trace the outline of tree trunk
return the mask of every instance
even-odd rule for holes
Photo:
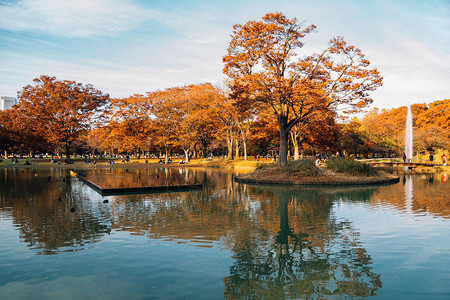
[[[183,149],[183,150],[185,154],[185,160],[187,164],[189,161],[189,149]]]
[[[246,138],[244,132],[242,135],[243,150],[244,154],[243,152],[244,156],[244,160],[247,160],[247,151]]]
[[[291,131],[290,133],[292,144],[293,142],[294,152],[294,160],[298,160],[299,158],[299,147],[298,136],[297,132],[293,131]]]
[[[239,141],[237,138],[235,139],[236,145],[235,151],[236,151],[235,157],[238,158],[239,158],[239,149],[240,151],[239,146]]]
[[[299,158],[299,146],[297,141],[295,144],[294,142],[294,160],[298,160]]]
[[[66,158],[69,162],[70,158],[70,145],[71,143],[67,141],[66,140],[65,146],[65,150]]]
[[[232,138],[227,138],[227,143],[228,155],[228,159],[233,159],[233,142]]]

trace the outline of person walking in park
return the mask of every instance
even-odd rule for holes
[[[448,165],[447,164],[447,158],[445,154],[446,153],[442,154],[441,159],[444,166]]]

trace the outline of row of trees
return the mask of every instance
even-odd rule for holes
[[[279,164],[286,163],[289,149],[296,160],[302,151],[315,152],[346,151],[350,153],[393,152],[398,150],[401,140],[400,135],[391,136],[394,131],[381,124],[392,122],[389,112],[372,111],[362,122],[354,120],[346,125],[336,123],[336,119],[347,119],[351,113],[360,111],[372,102],[369,93],[382,85],[382,77],[357,47],[348,44],[340,37],[332,39],[324,51],[297,58],[305,37],[316,30],[314,25],[304,27],[295,19],[289,19],[280,13],[269,13],[260,20],[234,25],[227,54],[223,57],[225,73],[229,79],[225,87],[219,88],[208,83],[175,87],[120,99],[113,99],[92,87],[71,81],[58,81],[55,77],[43,76],[34,80],[34,85],[27,85],[19,94],[19,103],[13,109],[0,114],[0,128],[1,150],[19,152],[48,152],[60,148],[69,156],[73,150],[115,154],[125,153],[138,155],[163,152],[168,155],[172,152],[184,153],[187,160],[191,156],[206,156],[210,153],[225,154],[229,157],[251,154],[265,154],[270,149],[279,146]],[[425,125],[434,115],[435,107],[417,106],[425,115],[415,121]],[[428,126],[426,130],[446,130],[439,125]],[[426,147],[442,146],[442,139],[437,143],[429,141]],[[404,128],[399,122],[398,128]]]
[[[366,153],[370,151],[374,151],[380,153],[393,153],[403,151],[404,147],[405,124],[406,120],[407,107],[401,107],[388,110],[379,110],[375,108],[368,113],[360,120],[355,119],[350,123],[344,127],[343,135],[347,137],[345,141],[347,143],[346,148],[351,148],[360,153]],[[411,106],[413,118],[414,151],[417,153],[431,153],[435,152],[439,149],[450,149],[450,99],[446,99],[427,104],[415,104]]]
[[[247,159],[247,153],[262,155],[279,145],[279,140],[277,119],[273,118],[269,109],[258,109],[242,106],[248,103],[231,98],[224,90],[209,84],[188,85],[121,99],[113,99],[88,85],[84,86],[71,81],[58,81],[54,77],[43,76],[35,80],[35,85],[24,87],[18,106],[0,113],[0,132],[1,150],[22,153],[62,152],[69,154],[74,150],[80,153],[105,153],[114,154],[125,153],[139,156],[150,153],[184,153],[185,157],[206,156],[210,153],[225,154],[230,158],[242,155]],[[298,123],[289,131],[289,148],[295,160],[302,153],[333,153],[337,151],[365,155],[376,153],[383,155],[402,152],[403,146],[406,106],[389,110],[372,110],[362,120],[354,119],[346,123],[336,123],[335,114],[330,112],[317,115],[308,122]],[[449,124],[450,100],[442,100],[427,104],[412,105],[414,120],[414,148],[418,151],[432,151],[438,148],[446,148],[450,145]]]
[[[112,99],[89,86],[85,86],[69,81],[58,81],[55,77],[42,76],[34,81],[35,85],[25,87],[20,95],[18,104],[12,109],[0,113],[1,128],[0,135],[2,151],[21,153],[63,152],[70,156],[72,151],[116,154],[123,153],[139,155],[163,152],[166,156],[175,151],[183,153],[187,158],[201,156],[206,157],[209,153],[224,154],[231,158],[242,154],[246,158],[249,151],[253,154],[265,154],[267,149],[278,145],[278,140],[276,123],[267,110],[258,111],[241,106],[221,89],[208,83],[178,87],[120,99]],[[328,143],[331,148],[337,137],[328,134],[329,141],[322,137],[325,129],[335,127],[334,118],[323,116],[324,121],[316,124],[324,129],[318,134],[311,132],[306,135],[308,127],[300,128],[291,132],[297,155],[302,142],[307,141],[314,147],[320,147]]]

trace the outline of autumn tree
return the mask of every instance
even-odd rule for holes
[[[362,126],[360,121],[355,118],[349,123],[344,125],[342,129],[341,145],[340,146],[344,153],[349,154],[356,154],[354,155],[362,154],[366,155],[372,150],[374,146],[374,142],[369,137],[367,133]]]
[[[0,112],[0,133],[1,147],[4,152],[11,151],[18,153],[26,153],[31,155],[35,152],[41,152],[48,151],[50,144],[46,141],[43,133],[35,126],[30,126],[30,125],[23,116],[23,110],[20,106],[16,105],[11,109]]]
[[[269,153],[269,149],[274,148],[279,145],[279,127],[276,119],[272,118],[273,114],[270,110],[270,107],[263,110],[259,110],[252,124],[251,133],[250,132],[251,137],[249,141],[254,154],[258,154]]]
[[[296,19],[289,19],[280,13],[269,13],[264,16],[261,21],[250,21],[243,25],[237,24],[233,26],[233,32],[227,54],[222,58],[225,64],[224,71],[231,79],[230,89],[235,90],[243,90],[254,103],[260,102],[271,108],[278,122],[280,133],[280,155],[279,164],[283,165],[287,163],[288,141],[289,133],[293,126],[300,122],[308,123],[316,115],[328,110],[336,111],[341,108],[345,113],[358,111],[372,102],[368,92],[373,90],[382,85],[382,78],[377,70],[369,67],[370,63],[359,49],[354,46],[349,45],[340,37],[332,39],[329,43],[329,47],[322,52],[301,58],[295,59],[299,49],[303,47],[302,39],[308,34],[314,31],[316,27],[312,25],[303,27]]]
[[[225,139],[227,148],[227,155],[228,159],[234,159],[233,148],[233,144],[237,139],[239,134],[238,131],[238,112],[236,107],[235,102],[232,98],[228,97],[223,97],[221,101],[216,102],[215,104],[217,108],[217,115],[219,122],[220,126],[217,132],[219,139]]]
[[[163,146],[167,156],[170,149],[181,148],[185,154],[187,160],[189,160],[190,153],[196,154],[196,145],[201,145],[203,152],[203,156],[207,155],[207,150],[214,137],[214,133],[217,129],[217,103],[222,101],[223,95],[217,88],[207,82],[202,84],[190,85],[170,88],[160,91],[151,92],[147,94],[148,100],[151,105],[151,112],[154,119],[153,121],[158,138],[158,142]]]
[[[0,111],[0,157],[4,152],[6,157],[7,155],[7,151],[12,147],[13,143],[13,137],[14,135],[11,124],[11,119],[7,109],[4,111]]]
[[[147,94],[152,106],[151,112],[154,117],[154,129],[157,135],[157,141],[164,146],[167,158],[168,155],[169,147],[179,147],[184,151],[187,163],[189,160],[189,153],[194,142],[195,136],[194,129],[191,125],[193,120],[187,117],[190,115],[191,111],[187,94],[188,87],[176,87]]]
[[[224,96],[222,92],[216,87],[209,83],[188,86],[186,90],[186,100],[184,103],[186,116],[180,124],[182,127],[182,132],[190,132],[190,139],[195,143],[197,142],[202,145],[203,157],[206,157],[208,149],[216,135],[218,127],[218,120],[217,116],[221,113],[215,104],[223,102]]]
[[[450,99],[435,101],[427,105],[426,109],[418,114],[414,124],[419,128],[428,129],[434,128],[433,131],[435,131],[436,138],[439,138],[443,144],[450,145]],[[441,130],[441,133],[436,132]]]
[[[419,152],[427,151],[432,152],[438,149],[444,149],[450,146],[450,139],[448,139],[448,131],[443,130],[440,126],[428,126],[424,128],[417,128],[414,132],[414,136],[413,145],[415,150]]]
[[[151,106],[147,98],[142,95],[134,95],[126,98],[116,99],[111,99],[111,109],[110,126],[111,130],[109,135],[109,139],[114,139],[118,141],[118,150],[121,152],[125,152],[140,155],[142,150],[146,148],[146,141],[148,137],[152,122],[150,118]]]
[[[319,149],[325,152],[330,152],[331,150],[335,150],[338,144],[340,129],[336,123],[334,115],[332,111],[324,111],[322,114],[318,114],[308,122],[300,122],[293,126],[289,133],[294,150],[294,158],[295,160],[299,159],[299,153],[300,149],[303,144],[310,146],[312,148]]]
[[[173,137],[174,133],[174,125],[175,121],[173,117],[174,108],[171,104],[174,99],[178,97],[177,94],[181,91],[177,88],[172,88],[164,91],[156,91],[147,93],[147,97],[149,102],[151,106],[151,113],[154,120],[154,128],[156,136],[155,142],[163,148],[164,148],[165,156],[167,158],[173,145],[174,141]]]
[[[417,151],[434,151],[440,148],[446,148],[450,143],[450,100],[443,100],[435,101],[429,104],[412,104],[411,108],[413,119],[414,149]],[[403,151],[406,119],[407,111],[407,107],[404,106],[399,108],[385,109],[380,110],[375,108],[365,115],[361,122],[364,129],[371,137],[375,142],[375,149],[379,152],[392,152],[396,150]]]
[[[109,95],[101,92],[89,84],[85,85],[72,81],[65,80],[60,81],[53,77],[43,75],[38,78],[34,79],[34,85],[26,85],[19,94],[18,110],[22,121],[28,126],[43,134],[47,141],[56,145],[61,143],[65,149],[67,159],[70,159],[70,152],[72,143],[78,138],[81,133],[87,131],[95,122],[95,116],[98,121],[99,111],[105,107],[108,103]]]
[[[112,154],[112,152],[110,143],[108,143],[108,139],[110,135],[111,131],[111,127],[107,125],[101,127],[90,130],[86,138],[86,141],[89,147],[95,152],[105,153],[109,151],[110,149]]]
[[[253,102],[249,94],[243,89],[236,86],[229,95],[231,102],[231,107],[230,111],[233,115],[238,134],[243,146],[244,160],[248,159],[247,158],[247,146],[248,140],[250,136],[252,126],[259,112],[261,112],[264,108],[258,103]],[[238,152],[238,143],[236,143],[237,150]]]

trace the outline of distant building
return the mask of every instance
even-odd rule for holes
[[[17,102],[16,98],[12,97],[2,96],[0,96],[0,110],[5,110],[10,109],[13,105],[17,104]]]

